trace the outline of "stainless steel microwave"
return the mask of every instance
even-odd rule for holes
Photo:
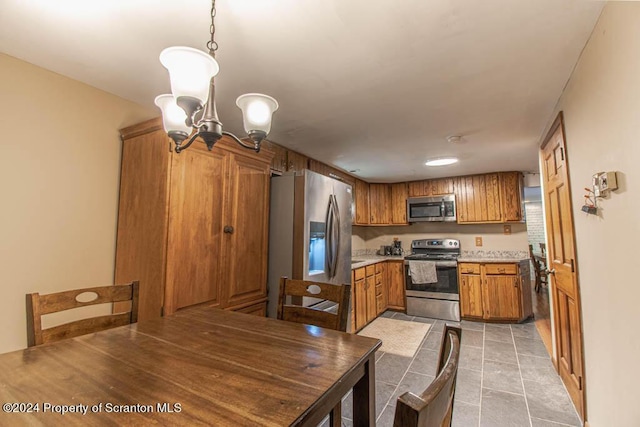
[[[407,199],[407,216],[408,222],[444,221],[456,221],[457,217],[455,203],[455,197],[452,193],[448,195],[444,195],[432,197],[416,197]]]

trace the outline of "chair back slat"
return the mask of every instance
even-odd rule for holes
[[[131,312],[112,315],[108,315],[79,320],[43,330],[42,333],[43,343],[57,341],[97,332],[115,327],[127,325],[131,323]]]
[[[349,302],[351,285],[347,284],[341,285],[335,285],[327,283],[289,279],[283,276],[280,281],[280,290],[278,308],[278,319],[313,325],[325,328],[342,331],[346,331]],[[312,297],[336,302],[338,305],[336,314],[307,307],[287,303],[287,297],[291,297],[298,300],[302,297]]]
[[[78,336],[110,328],[137,322],[138,317],[139,283],[136,281],[129,284],[87,288],[67,291],[51,294],[42,295],[36,293],[26,294],[27,318],[27,331],[28,347]],[[69,322],[52,328],[42,329],[42,315],[60,312],[76,308],[98,304],[131,301],[130,309],[126,312]],[[84,293],[94,293],[96,297],[88,301],[78,301],[76,297]]]
[[[460,350],[461,329],[446,325],[443,337],[443,342],[441,348],[438,374],[433,382],[429,385],[425,391],[418,396],[410,392],[405,393],[399,397],[396,406],[394,422],[394,427],[443,427],[451,425],[456,381]]]
[[[86,306],[114,302],[119,302],[131,300],[133,295],[133,284],[108,286],[72,290],[56,293],[43,295],[39,295],[40,311],[43,315]],[[75,299],[80,295],[86,293],[94,293],[97,297],[89,301],[83,302]]]

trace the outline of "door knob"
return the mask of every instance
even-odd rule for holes
[[[232,234],[234,232],[234,228],[231,226],[226,226],[223,228],[223,232],[228,234]]]
[[[547,269],[546,272],[546,273],[551,275],[555,275],[556,271],[555,269],[550,269],[552,270]]]

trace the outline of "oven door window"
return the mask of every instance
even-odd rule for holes
[[[429,292],[452,294],[458,294],[457,267],[436,267],[437,279],[437,283],[417,284],[412,282],[407,270],[405,273],[407,276],[407,281],[406,286],[407,290]],[[408,266],[406,268],[408,271]]]
[[[434,218],[441,217],[441,211],[442,203],[417,203],[410,205],[410,218]]]

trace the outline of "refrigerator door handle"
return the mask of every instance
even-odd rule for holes
[[[329,278],[333,278],[333,244],[332,240],[333,236],[333,195],[330,195],[327,211],[325,223],[326,223],[326,230],[325,237],[326,235],[325,248],[325,267]]]
[[[341,237],[340,216],[338,202],[335,194],[332,194],[333,204],[333,209],[334,213],[333,218],[334,223],[332,227],[332,232],[335,232],[335,242],[332,236],[332,243],[336,247],[331,251],[333,252],[332,269],[332,277],[335,277],[337,272],[337,265],[340,254]]]
[[[336,276],[340,241],[340,221],[336,195],[330,194],[329,203],[327,211],[326,223],[327,228],[326,233],[325,258],[325,262],[328,278],[331,279]]]

